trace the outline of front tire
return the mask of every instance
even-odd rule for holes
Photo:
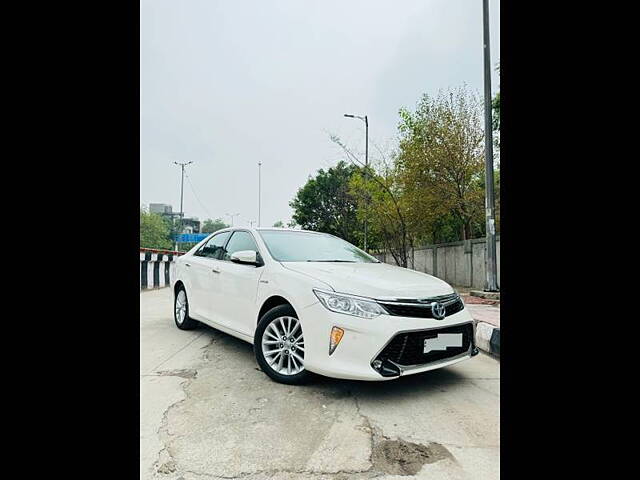
[[[260,320],[254,336],[254,352],[258,363],[263,372],[276,382],[292,385],[298,385],[307,382],[311,376],[304,366],[305,347],[302,326],[294,309],[289,305],[281,305],[273,308],[264,314]]]
[[[192,330],[198,326],[198,322],[189,317],[189,305],[186,291],[182,285],[177,292],[174,299],[174,320],[178,328],[182,330]]]

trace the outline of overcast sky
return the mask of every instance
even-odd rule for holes
[[[187,169],[184,191],[184,216],[230,219],[224,214],[241,214],[234,219],[234,225],[247,225],[258,216],[258,161],[262,161],[262,226],[269,226],[278,220],[289,221],[292,212],[288,204],[298,189],[320,168],[328,168],[344,158],[338,147],[329,140],[330,133],[338,134],[353,150],[364,153],[364,123],[343,117],[344,112],[369,116],[370,158],[377,154],[372,142],[387,150],[395,144],[399,107],[413,108],[423,93],[435,95],[438,90],[467,84],[481,96],[483,91],[482,0],[366,0],[290,0],[286,1],[264,0],[141,0],[140,7],[140,204],[169,203],[179,212],[180,196],[180,168],[172,162],[194,161]],[[491,64],[499,62],[500,36],[500,1],[490,0]],[[499,89],[499,76],[493,72],[492,91]]]

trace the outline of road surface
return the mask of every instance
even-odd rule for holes
[[[308,386],[296,387],[274,383],[259,370],[250,344],[205,326],[189,332],[176,329],[172,317],[172,296],[169,288],[140,293],[140,478],[171,480],[256,479],[461,479],[486,480],[499,478],[500,365],[498,361],[482,354],[453,366],[388,382],[357,382],[320,377]]]

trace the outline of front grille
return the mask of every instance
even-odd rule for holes
[[[402,304],[391,302],[385,302],[379,301],[380,304],[388,311],[390,315],[396,316],[426,318],[433,318],[433,316],[430,304],[422,304],[415,301],[403,301]],[[463,310],[464,306],[459,296],[454,294],[446,296],[429,298],[430,301],[437,301],[445,305],[446,312],[445,317],[455,314]],[[413,302],[416,305],[408,305]]]
[[[457,356],[462,354],[468,351],[473,342],[473,326],[471,322],[465,324],[442,328],[397,334],[378,355],[375,360],[383,361],[388,359],[402,366],[423,365]],[[437,350],[424,353],[424,340],[428,338],[433,338],[442,333],[462,333],[463,339],[461,347],[449,347],[445,350]]]

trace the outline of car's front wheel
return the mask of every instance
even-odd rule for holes
[[[257,361],[263,372],[277,382],[294,385],[306,382],[311,375],[304,367],[305,347],[302,326],[293,308],[288,305],[281,305],[271,309],[263,315],[256,330],[254,338],[254,350]]]
[[[184,287],[180,287],[175,296],[174,303],[174,318],[177,328],[184,330],[190,330],[195,328],[198,326],[198,322],[189,317],[189,305],[187,296]]]

